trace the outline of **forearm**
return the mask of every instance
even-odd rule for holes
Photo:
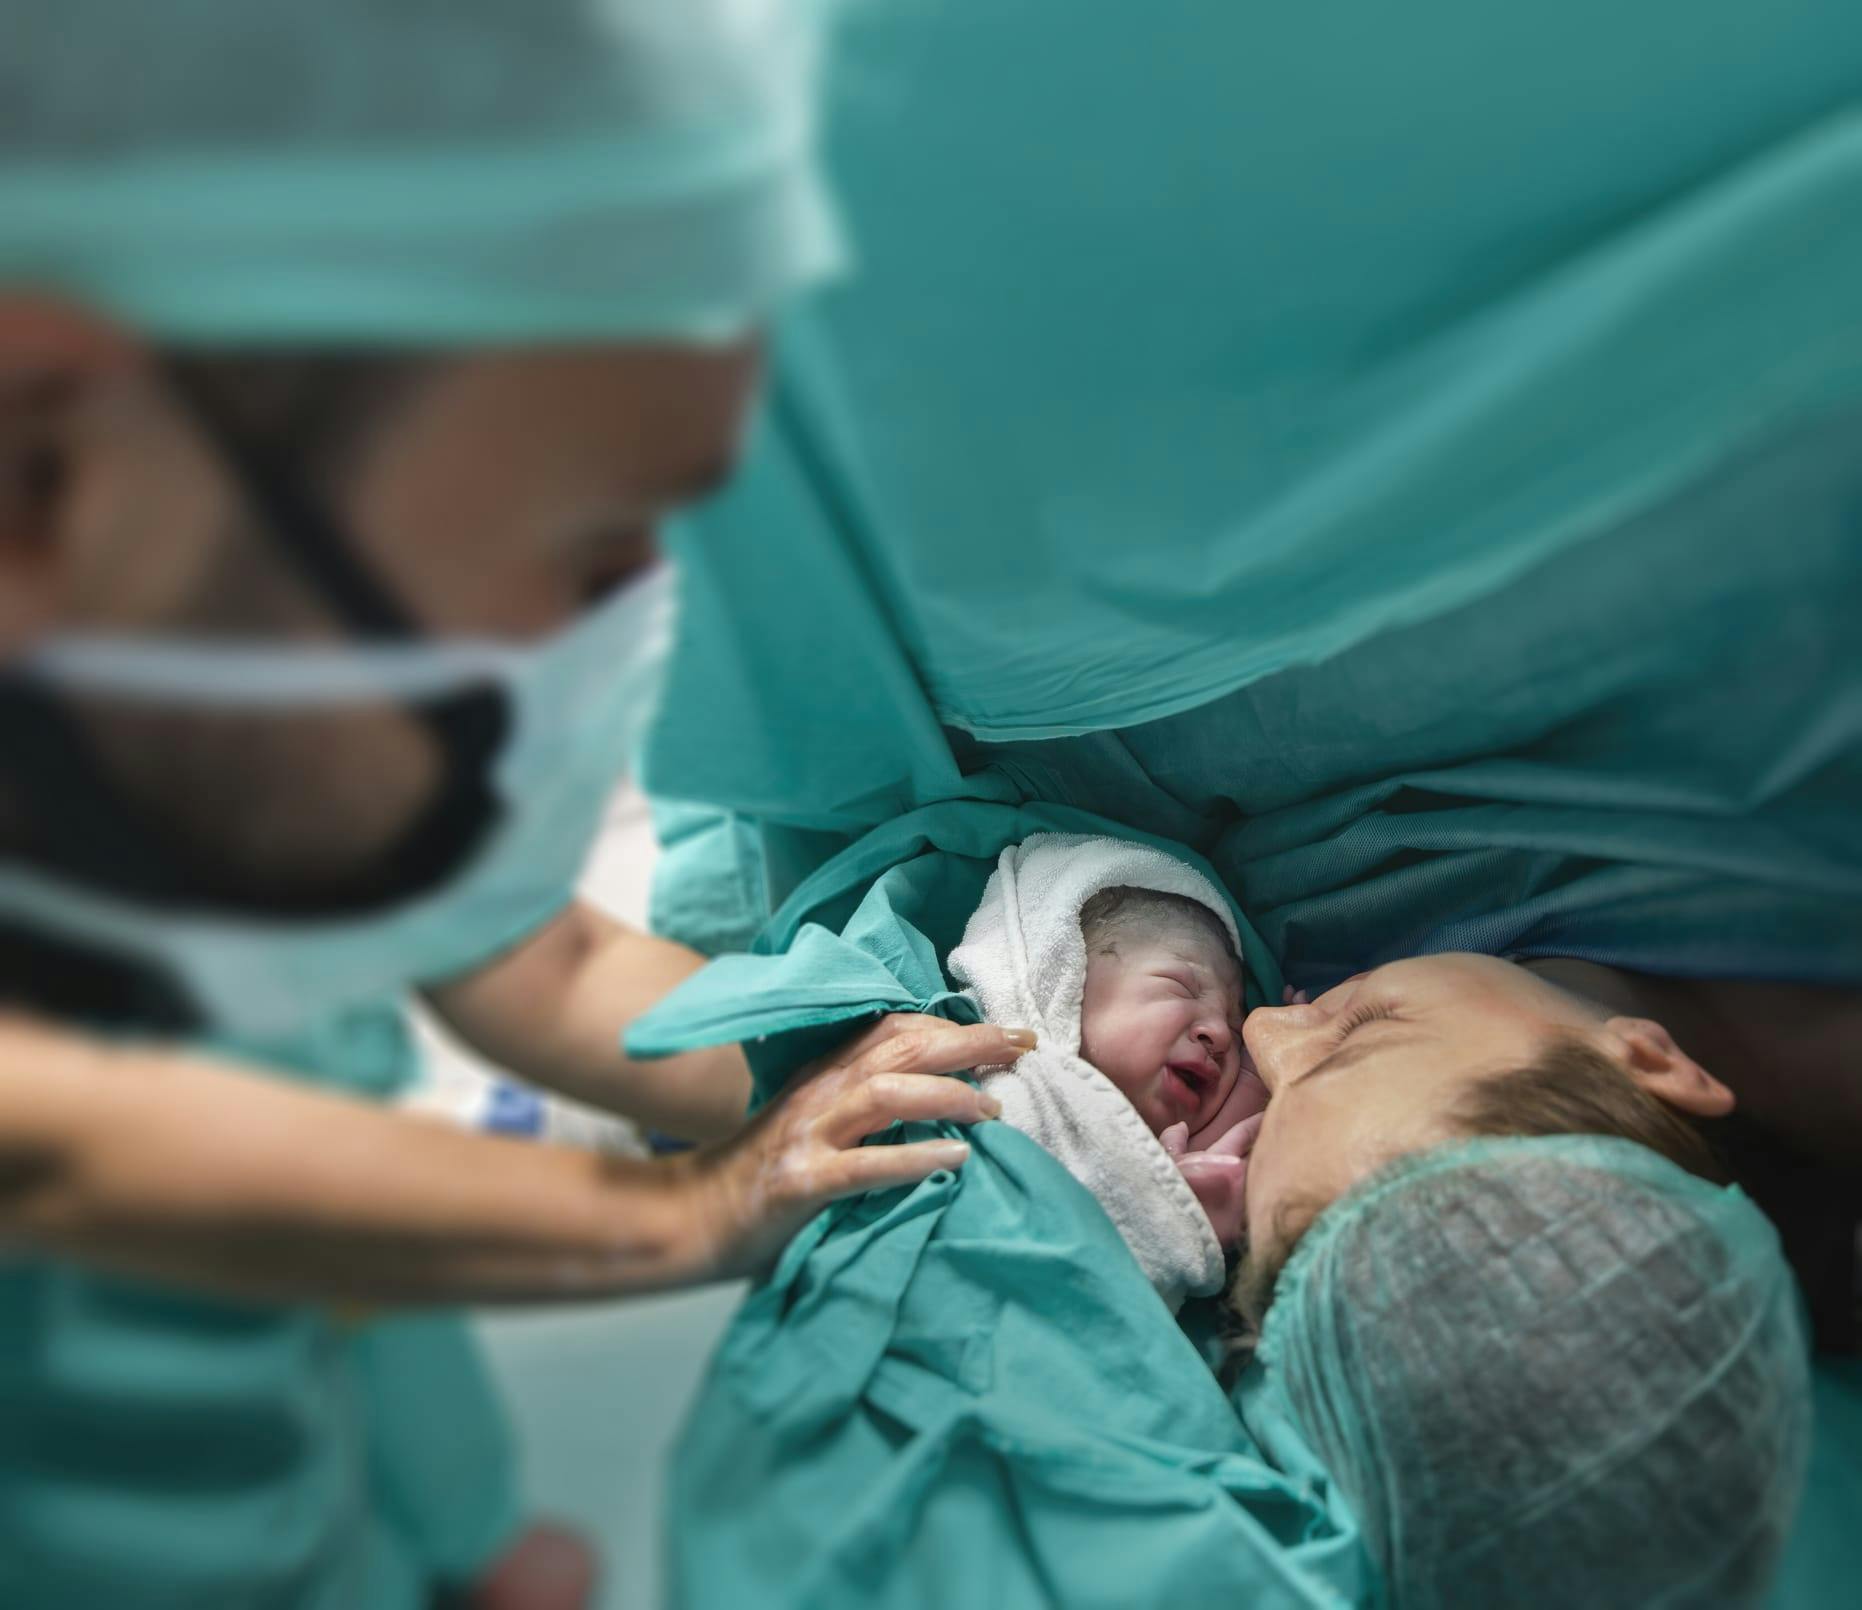
[[[692,1223],[686,1164],[622,1163],[571,1150],[484,1137],[192,1057],[103,1046],[13,1019],[0,1024],[0,1231],[12,1244],[233,1296],[328,1302],[471,1301],[610,1295],[683,1284],[703,1276],[703,1226]]]
[[[426,997],[444,1021],[482,1054],[527,1079],[629,1117],[659,1131],[694,1140],[719,1139],[742,1128],[750,1094],[749,1070],[737,1046],[716,1047],[651,1062],[628,1058],[620,1044],[626,1025],[704,965],[704,958],[684,947],[638,932],[578,902],[540,932],[480,972],[429,990]]]

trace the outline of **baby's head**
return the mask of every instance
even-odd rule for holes
[[[1194,1133],[1210,1123],[1234,1087],[1240,1071],[1243,969],[1227,931],[1217,915],[1195,899],[1123,885],[1101,891],[1086,902],[1080,915],[1088,963],[1081,1015],[1081,1055],[1121,1090],[1155,1135],[1181,1121]]]

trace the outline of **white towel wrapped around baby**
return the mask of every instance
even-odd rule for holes
[[[1030,1136],[1093,1193],[1172,1312],[1188,1297],[1219,1291],[1226,1273],[1223,1251],[1198,1200],[1166,1149],[1122,1092],[1081,1056],[1081,1018],[1088,960],[1081,910],[1096,893],[1123,885],[1191,899],[1216,913],[1239,954],[1240,942],[1229,904],[1211,882],[1185,863],[1154,848],[1108,837],[1041,833],[1003,851],[960,944],[947,959],[950,972],[992,1022],[1032,1027],[1040,1043],[1009,1071],[988,1076],[983,1086],[1003,1103],[1002,1121]]]

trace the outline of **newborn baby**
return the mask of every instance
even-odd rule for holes
[[[1080,922],[1087,961],[1080,1020],[1080,1054],[1122,1093],[1173,1158],[1200,1200],[1223,1247],[1234,1247],[1242,1235],[1246,1156],[1259,1129],[1267,1093],[1247,1062],[1241,1036],[1244,980],[1243,966],[1222,922],[1208,906],[1186,896],[1116,885],[1092,896],[1081,909]]]
[[[1099,1201],[1167,1304],[1221,1289],[1225,1273],[1224,1249],[1239,1239],[1247,1154],[1266,1104],[1266,1091],[1246,1063],[1239,1036],[1244,977],[1234,916],[1223,894],[1193,867],[1159,849],[1110,837],[1040,833],[1004,851],[948,968],[991,1021],[1032,1026],[1041,1041],[1011,1072],[991,1075],[984,1084],[1003,1104],[1002,1119],[1052,1153]]]

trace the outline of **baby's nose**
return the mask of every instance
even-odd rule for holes
[[[1226,1054],[1232,1044],[1233,1034],[1228,1024],[1219,1018],[1205,1021],[1198,1026],[1195,1037],[1211,1056],[1219,1058]]]

